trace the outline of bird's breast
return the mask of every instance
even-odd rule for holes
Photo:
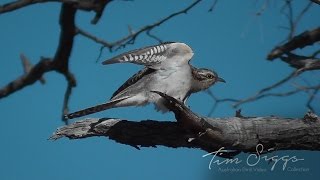
[[[181,67],[162,70],[158,70],[158,71],[155,77],[157,78],[152,83],[151,90],[155,91],[159,91],[182,101],[190,90],[192,81],[191,80],[191,70],[189,65]],[[159,95],[155,94],[151,95],[153,96],[154,102],[161,101],[161,99]]]

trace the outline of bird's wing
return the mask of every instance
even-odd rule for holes
[[[102,62],[104,65],[116,63],[123,63],[127,62],[137,64],[144,65],[154,69],[165,69],[169,67],[176,66],[180,66],[189,62],[193,55],[192,49],[187,45],[183,43],[175,42],[169,42],[163,43],[158,45],[146,47],[121,54],[111,59]]]
[[[128,79],[125,83],[118,88],[113,94],[111,98],[112,99],[128,87],[136,83],[137,82],[144,76],[154,72],[156,70],[149,68],[145,68],[141,70]]]

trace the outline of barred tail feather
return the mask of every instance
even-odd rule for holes
[[[81,110],[68,114],[64,115],[64,119],[69,120],[67,119],[72,119],[84,116],[98,112],[109,109],[116,107],[117,107],[116,104],[123,100],[128,98],[129,97],[124,97],[119,99],[118,99],[105,103],[95,106],[91,107]]]

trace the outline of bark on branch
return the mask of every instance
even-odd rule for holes
[[[306,46],[312,45],[317,42],[320,41],[320,27],[319,27],[310,31],[306,31],[294,37],[286,43],[283,45],[279,46],[275,48],[268,54],[267,59],[269,60],[273,60],[282,56],[282,55],[292,51],[293,50],[300,48],[300,49],[305,47]]]
[[[99,119],[89,118],[60,128],[54,133],[50,139],[58,139],[62,137],[67,137],[71,139],[87,138],[93,136],[104,136],[123,144],[126,144],[137,148],[142,147],[155,147],[159,145],[175,148],[179,147],[198,148],[208,152],[213,152],[223,147],[232,151],[221,155],[225,157],[231,157],[241,152],[255,152],[256,145],[260,143],[263,144],[266,150],[264,153],[277,150],[320,150],[320,119],[315,115],[309,112],[304,118],[298,119],[282,118],[273,116],[267,117],[246,117],[240,116],[225,118],[211,118],[201,117],[195,114],[182,104],[173,98],[167,96],[164,94],[158,93],[167,99],[167,107],[175,113],[177,122],[146,120],[138,122],[127,121],[129,120],[103,118]]]
[[[94,18],[91,22],[92,24],[96,24],[99,20],[103,13],[104,9],[109,2],[112,2],[109,0],[89,1],[77,0],[16,0],[18,1],[11,2],[1,5],[0,6],[0,14],[1,14],[17,10],[18,9],[23,8],[27,6],[39,3],[57,2],[67,4],[71,6],[72,8],[77,9],[88,11],[95,11],[96,14]]]

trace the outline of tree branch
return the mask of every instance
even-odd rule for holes
[[[278,58],[284,54],[289,52],[298,48],[303,48],[306,46],[314,44],[316,42],[320,41],[320,28],[317,28],[310,31],[306,31],[296,36],[283,45],[280,46],[273,49],[268,55],[267,59],[269,60],[273,60],[277,58]]]
[[[37,81],[42,77],[44,73],[51,71],[53,68],[51,59],[41,59],[39,63],[32,67],[29,72],[23,75],[9,83],[4,87],[0,89],[0,99],[6,97],[11,94],[27,86],[31,85]]]
[[[72,8],[79,9],[87,11],[95,11],[96,13],[95,17],[94,18],[91,22],[92,24],[96,24],[102,15],[103,12],[106,5],[110,2],[112,1],[108,0],[103,0],[95,1],[91,0],[87,1],[79,0],[19,0],[17,1],[11,2],[1,5],[0,6],[0,14],[1,14],[13,11],[31,5],[39,3],[56,2],[58,2],[70,5]]]
[[[23,66],[24,72],[25,74],[29,73],[31,69],[33,66],[29,60],[25,55],[21,53],[20,56],[21,61]],[[42,76],[39,80],[41,84],[45,84],[45,80]]]
[[[64,75],[67,80],[72,80],[72,85],[75,86],[75,80],[70,78],[70,74],[68,64],[73,45],[73,41],[75,34],[75,28],[74,21],[76,10],[68,5],[67,4],[63,4],[61,9],[60,20],[61,31],[60,36],[60,40],[54,58],[42,58],[39,63],[29,69],[26,73],[10,83],[4,87],[0,89],[0,99],[9,95],[27,86],[32,84],[41,79],[44,73],[52,71],[56,71]]]
[[[312,2],[317,4],[320,5],[320,0],[311,0]]]
[[[55,71],[65,76],[68,83],[67,89],[65,94],[63,106],[63,114],[68,112],[68,103],[69,97],[72,91],[72,88],[76,86],[76,81],[74,76],[69,70],[69,58],[71,54],[76,30],[75,25],[75,15],[77,10],[68,4],[62,4],[61,8],[60,19],[60,28],[61,26],[60,40],[54,58],[42,58],[41,61],[34,66],[29,66],[25,68],[25,74],[21,76],[15,80],[11,82],[4,87],[0,89],[0,99],[5,97],[34,83],[37,81],[42,79],[42,77],[46,72]],[[26,66],[27,61],[25,56],[21,55],[24,66]]]
[[[208,12],[212,12],[213,10],[216,6],[218,2],[218,0],[214,0],[211,6],[208,11]]]
[[[264,145],[265,149],[270,149],[264,153],[276,150],[320,150],[320,120],[316,115],[309,113],[303,118],[299,119],[295,119],[275,117],[242,117],[216,118],[209,118],[201,117],[195,114],[178,101],[161,93],[158,93],[162,96],[167,99],[167,107],[175,113],[177,122],[169,122],[148,120],[137,122],[132,122],[127,120],[102,118],[100,119],[89,118],[60,128],[54,133],[50,139],[58,139],[62,137],[66,137],[73,139],[85,138],[95,136],[104,136],[116,141],[116,142],[129,145],[139,149],[141,147],[155,147],[159,145],[175,148],[179,147],[198,148],[208,152],[212,152],[217,150],[223,146],[232,152],[223,155],[226,157],[231,157],[241,152],[245,152],[254,153],[256,145],[260,143]]]
[[[121,39],[118,40],[113,42],[108,42],[97,37],[85,31],[80,28],[77,29],[77,33],[84,36],[85,37],[92,40],[97,43],[101,44],[104,47],[106,47],[111,51],[127,47],[125,46],[134,43],[136,38],[141,34],[145,32],[150,36],[150,31],[151,31],[156,27],[181,14],[185,14],[195,6],[202,1],[200,0],[196,0],[187,7],[174,13],[173,13],[166,17],[152,24],[144,26],[139,30],[135,32],[131,31],[129,31],[129,35],[126,36]],[[156,37],[152,35],[152,39]],[[159,37],[155,39],[159,41]]]

